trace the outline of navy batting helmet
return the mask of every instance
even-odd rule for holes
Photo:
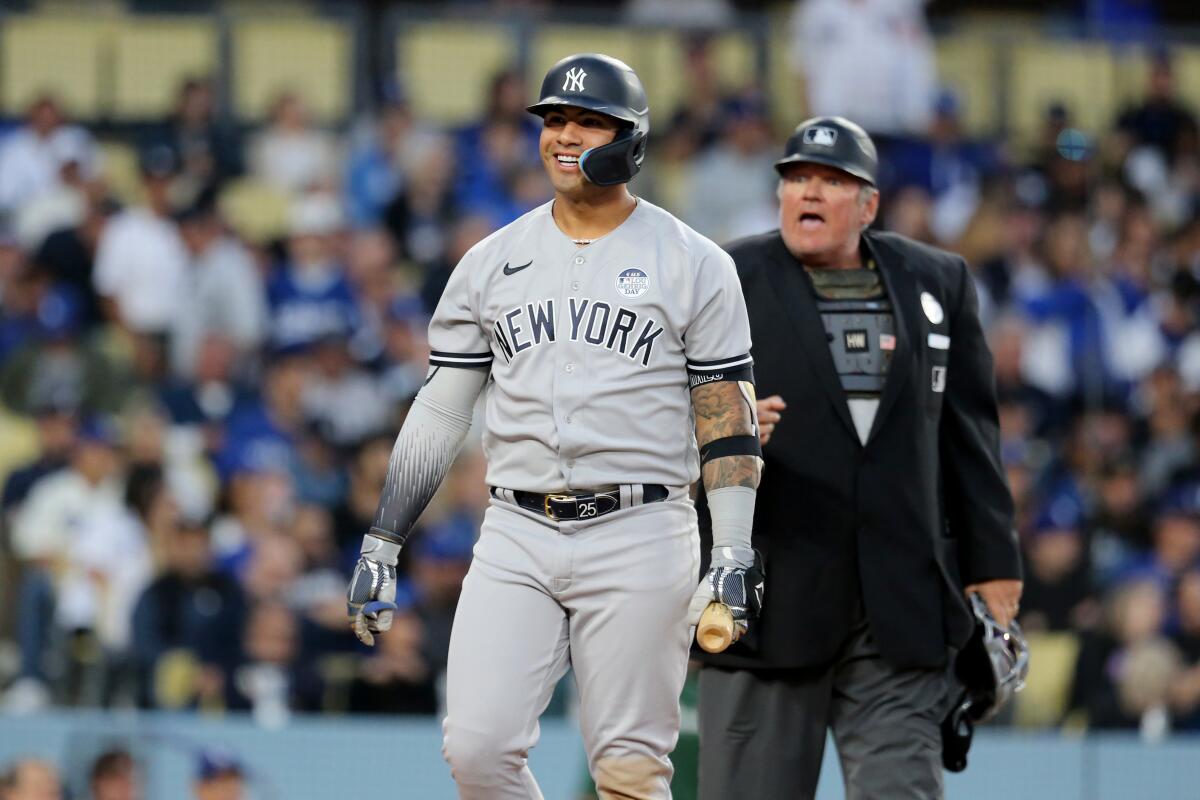
[[[624,123],[611,143],[585,151],[580,159],[580,168],[584,176],[594,184],[605,186],[628,182],[639,170],[644,158],[649,130],[649,110],[644,86],[632,68],[617,59],[601,54],[576,54],[563,59],[550,68],[543,81],[538,102],[528,107],[528,111],[542,117],[556,107],[573,106],[605,114]]]
[[[800,123],[787,141],[784,157],[775,162],[776,169],[782,174],[790,164],[803,162],[820,164],[841,170],[871,185],[875,186],[878,167],[877,151],[869,135],[858,125],[842,117],[816,117]]]

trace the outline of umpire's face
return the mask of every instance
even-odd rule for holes
[[[801,162],[790,165],[780,179],[779,189],[781,234],[789,251],[808,266],[823,267],[847,267],[858,266],[859,233],[874,220],[878,209],[878,193],[873,187],[838,169],[819,164]]]

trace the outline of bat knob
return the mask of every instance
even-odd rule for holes
[[[727,605],[713,601],[705,609],[701,616],[696,633],[696,639],[702,649],[710,653],[719,653],[725,650],[734,640],[734,634],[735,628],[732,613]]]

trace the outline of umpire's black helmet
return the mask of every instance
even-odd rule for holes
[[[611,143],[585,151],[580,160],[580,168],[584,176],[594,184],[607,186],[628,182],[639,170],[644,159],[649,129],[649,110],[644,87],[633,69],[617,59],[601,54],[576,54],[563,59],[550,68],[543,81],[538,102],[527,108],[531,113],[542,116],[559,106],[574,106],[606,114],[622,122],[623,126]]]
[[[876,186],[878,166],[878,158],[875,145],[865,130],[858,125],[842,117],[815,117],[800,123],[787,141],[784,156],[774,163],[776,168],[782,175],[790,164],[801,162],[815,163],[837,168],[871,185]]]

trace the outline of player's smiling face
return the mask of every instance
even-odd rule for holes
[[[814,163],[797,163],[789,166],[781,179],[779,189],[781,234],[790,252],[811,266],[850,266],[846,261],[856,258],[860,232],[874,220],[878,207],[878,192],[863,190],[867,185],[841,170]]]
[[[619,121],[607,115],[573,106],[564,106],[545,113],[540,140],[540,150],[544,166],[557,193],[571,195],[584,191],[586,186],[592,185],[584,178],[579,166],[579,157],[587,150],[604,145],[612,141],[620,127]]]

